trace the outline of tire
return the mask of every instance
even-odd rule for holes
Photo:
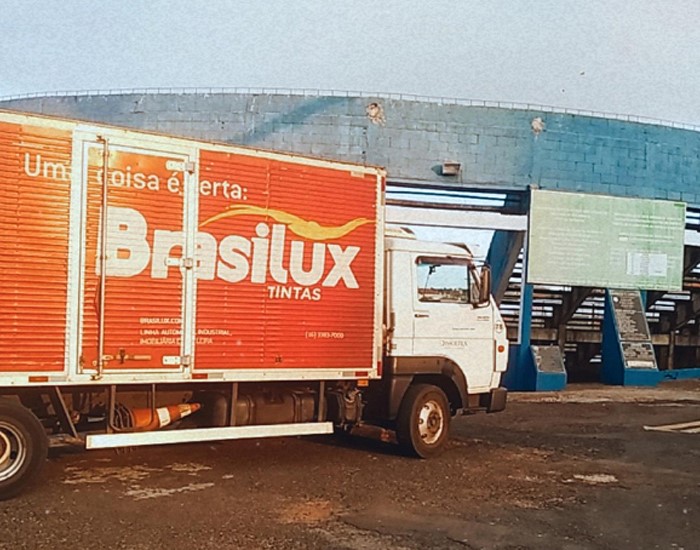
[[[48,440],[43,427],[32,412],[17,402],[7,399],[0,398],[0,500],[4,500],[14,497],[35,481],[46,460],[48,449]]]
[[[409,454],[424,458],[430,458],[438,455],[444,451],[449,437],[449,428],[451,413],[448,400],[445,394],[439,387],[426,384],[415,384],[408,388],[400,406],[397,421],[397,438],[402,448]]]

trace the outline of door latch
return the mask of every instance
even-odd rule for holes
[[[127,361],[149,361],[153,358],[151,355],[145,355],[147,354],[140,355],[136,354],[136,355],[127,354],[125,348],[120,348],[117,356],[116,357],[119,361],[119,363],[123,365]],[[112,357],[113,356],[107,356]]]
[[[165,261],[166,266],[171,267],[181,267],[187,269],[192,269],[194,266],[194,258],[166,258]]]

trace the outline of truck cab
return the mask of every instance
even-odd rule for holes
[[[495,412],[505,408],[506,390],[500,387],[501,378],[507,367],[508,347],[505,324],[490,293],[490,271],[487,265],[477,263],[466,245],[419,241],[408,229],[389,229],[385,241],[385,331],[381,397],[375,400],[385,408],[380,414],[385,424],[395,429],[400,443],[415,454],[425,457],[438,453],[446,442],[450,417],[456,414],[480,411]]]

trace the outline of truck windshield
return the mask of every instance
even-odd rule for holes
[[[419,302],[458,303],[470,303],[470,294],[478,297],[478,280],[471,262],[464,258],[451,258],[419,257],[416,262],[418,295]]]

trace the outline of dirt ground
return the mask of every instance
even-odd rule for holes
[[[77,454],[62,453],[50,460],[37,487],[17,499],[0,504],[0,549],[41,548],[213,549],[236,548],[410,549],[427,548],[512,549],[700,549],[700,433],[649,431],[643,427],[700,421],[700,381],[669,382],[654,390],[579,386],[554,394],[515,394],[503,413],[455,418],[450,450],[437,459],[424,461],[402,457],[393,446],[367,440],[340,440],[334,437],[294,438],[134,449],[128,452],[99,451]]]

